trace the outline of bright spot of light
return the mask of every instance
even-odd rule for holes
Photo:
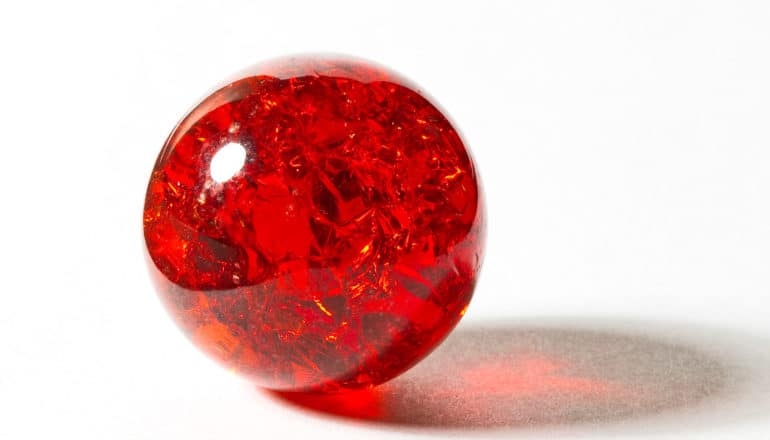
[[[246,152],[244,148],[241,144],[234,142],[230,142],[218,150],[213,157],[211,161],[210,170],[211,176],[214,181],[220,183],[227,181],[237,174],[242,168],[245,162],[246,156]]]

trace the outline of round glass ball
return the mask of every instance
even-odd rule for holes
[[[477,168],[457,131],[443,113],[412,84],[387,69],[363,61],[330,57],[291,57],[258,64],[203,100],[174,129],[157,158],[148,186],[144,210],[144,235],[156,286],[171,316],[197,346],[220,362],[270,389],[329,392],[374,385],[391,379],[419,361],[441,342],[462,317],[472,296],[481,262],[484,242],[484,213]]]

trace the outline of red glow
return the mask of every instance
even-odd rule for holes
[[[566,362],[540,354],[533,354],[509,359],[477,364],[467,368],[447,367],[445,375],[411,377],[407,375],[388,384],[375,388],[333,395],[275,392],[270,394],[307,409],[337,416],[374,421],[418,424],[439,418],[449,425],[462,423],[463,418],[478,414],[486,414],[490,421],[505,420],[513,414],[527,413],[560,404],[563,409],[603,407],[608,402],[620,406],[642,401],[642,396],[632,390],[628,385],[570,374],[570,365]],[[456,420],[443,420],[453,416]]]
[[[640,336],[580,329],[514,328],[505,329],[465,329],[456,334],[430,358],[402,376],[373,390],[375,412],[365,405],[366,399],[355,398],[348,402],[320,397],[286,399],[305,408],[332,414],[390,424],[442,428],[481,428],[538,426],[606,422],[653,414],[672,408],[691,405],[719,389],[724,378],[722,369],[714,360],[692,349]]]
[[[491,395],[530,396],[541,394],[587,394],[602,397],[618,396],[626,393],[623,386],[605,381],[570,375],[564,372],[569,370],[569,365],[556,359],[538,355],[517,358],[514,362],[497,361],[493,363],[479,365],[463,372],[463,384],[476,392]],[[456,390],[445,390],[451,394]]]

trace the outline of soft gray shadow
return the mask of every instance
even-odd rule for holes
[[[585,424],[606,424],[645,419],[645,430],[681,428],[688,423],[696,425],[733,422],[744,417],[770,417],[770,343],[762,337],[723,330],[652,322],[552,320],[460,326],[430,357],[402,376],[373,390],[330,396],[284,393],[272,393],[279,399],[306,409],[337,416],[391,425],[460,430],[477,430]],[[659,423],[649,423],[653,416]]]

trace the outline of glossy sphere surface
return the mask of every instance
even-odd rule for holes
[[[433,104],[402,78],[377,66],[353,60],[298,57],[263,63],[203,100],[174,130],[160,153],[150,179],[144,210],[144,233],[158,290],[170,313],[193,342],[219,361],[271,389],[333,391],[379,384],[399,374],[428,354],[460,320],[471,298],[481,258],[485,228],[479,183],[472,159],[452,125]]]

